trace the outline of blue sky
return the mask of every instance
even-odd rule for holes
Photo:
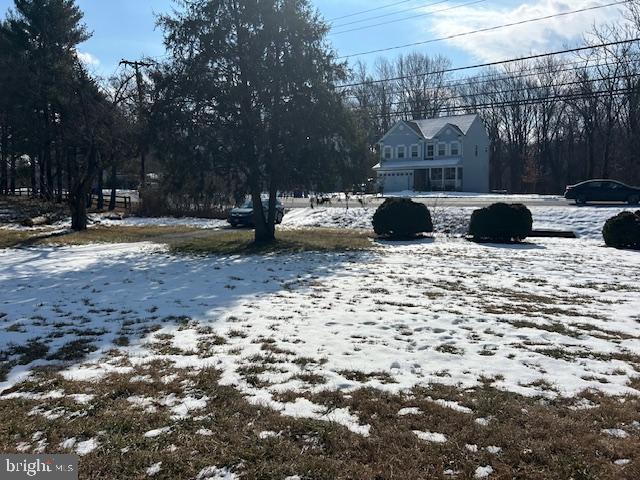
[[[335,21],[330,40],[340,55],[344,55],[420,41],[541,16],[612,2],[613,0],[457,0],[448,1],[427,0],[406,0],[395,6]],[[144,56],[159,57],[164,54],[161,32],[155,28],[155,14],[169,12],[174,4],[171,0],[76,0],[85,14],[85,20],[94,37],[82,45],[80,50],[85,60],[98,75],[108,76],[114,73],[121,58],[136,59]],[[611,7],[594,11],[502,30],[493,33],[468,36],[415,48],[433,55],[442,54],[451,58],[454,65],[461,66],[478,61],[493,60],[558,49],[579,44],[594,23],[618,22],[622,19],[620,7]],[[312,0],[314,4],[327,20],[395,3],[402,0]],[[411,17],[411,19],[342,34],[336,32]],[[13,0],[0,0],[0,12],[4,13],[13,4]],[[358,57],[370,64],[380,54]],[[394,58],[399,52],[408,53],[413,49],[407,49],[382,54]]]

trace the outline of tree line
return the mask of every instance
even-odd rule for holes
[[[104,170],[123,156],[129,147],[129,123],[126,110],[120,107],[122,92],[108,89],[89,73],[79,57],[76,46],[90,38],[90,34],[82,22],[83,15],[73,0],[15,0],[15,5],[0,24],[0,193],[6,193],[26,185],[36,194],[48,200],[63,201],[63,194],[71,209],[73,229],[85,229],[87,224],[86,210],[88,196],[97,178],[101,184]]]

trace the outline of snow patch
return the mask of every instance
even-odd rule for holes
[[[153,476],[160,472],[161,470],[162,462],[159,462],[152,465],[146,469],[146,472],[148,476]]]
[[[421,410],[417,407],[407,407],[399,410],[397,413],[398,416],[414,415],[418,415],[421,414]]]
[[[75,437],[74,437],[67,439],[62,442],[59,444],[60,448],[67,450],[69,450],[73,449],[77,441]]]
[[[414,430],[413,433],[421,440],[433,443],[446,443],[447,439],[445,435],[440,433],[436,433],[427,431],[420,431]]]
[[[493,468],[490,466],[481,466],[476,468],[474,475],[475,480],[476,479],[481,479],[488,478],[493,472]]]
[[[99,443],[95,437],[90,439],[82,442],[77,442],[75,452],[80,456],[85,456],[97,449],[99,445]]]
[[[201,470],[197,476],[195,480],[237,480],[240,478],[229,469],[225,467],[226,468],[219,468],[215,466],[210,466],[212,467],[207,467]]]
[[[625,430],[617,428],[612,428],[614,429],[603,429],[602,432],[603,433],[612,437],[623,439],[627,438],[630,436],[629,435]]]
[[[164,428],[155,429],[148,431],[142,435],[144,436],[142,437],[149,438],[155,438],[168,433],[171,431],[171,427],[162,427]]]

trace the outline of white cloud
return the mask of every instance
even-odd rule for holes
[[[493,61],[520,55],[541,53],[580,43],[584,36],[590,32],[594,24],[619,22],[623,19],[621,7],[608,7],[595,10],[573,14],[477,34],[446,40],[449,44],[466,51],[480,60]],[[480,4],[435,14],[428,29],[439,37],[443,37],[485,28],[587,8],[612,2],[587,0],[534,0],[509,8]]]
[[[87,52],[82,52],[78,51],[77,55],[80,60],[87,66],[91,66],[96,67],[100,65],[100,62],[98,58]]]

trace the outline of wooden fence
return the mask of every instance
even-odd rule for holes
[[[116,195],[115,198],[116,207],[128,210],[132,208],[132,200],[130,196]],[[11,191],[7,192],[6,196],[32,197],[34,193],[30,187],[24,187],[22,188],[17,188],[12,193]],[[99,196],[96,194],[91,194],[91,205],[97,204]],[[104,204],[108,206],[111,198],[110,194],[103,195]],[[63,191],[61,196],[64,201],[68,199],[68,191]],[[57,192],[53,194],[54,198],[58,197]]]

